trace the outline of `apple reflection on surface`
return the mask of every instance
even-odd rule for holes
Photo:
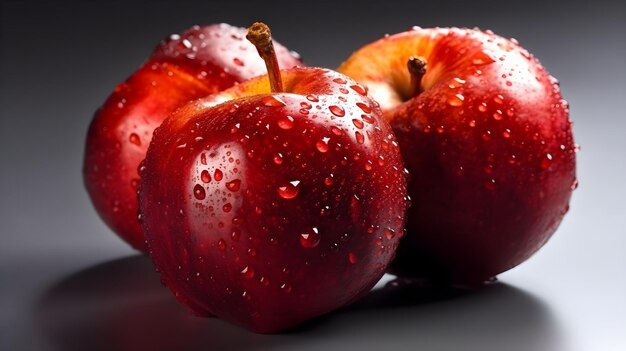
[[[474,292],[449,290],[440,291],[394,281],[374,290],[364,298],[351,306],[317,319],[283,334],[269,335],[255,334],[215,318],[197,318],[188,313],[161,284],[149,259],[142,256],[134,256],[100,264],[71,275],[51,287],[41,299],[36,314],[36,321],[53,350],[201,350],[297,349],[301,350],[338,349],[346,350],[383,349],[400,349],[525,350],[558,350],[562,347],[560,335],[551,315],[542,302],[522,290],[503,283],[492,284]]]

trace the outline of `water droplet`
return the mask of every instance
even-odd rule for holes
[[[199,184],[196,184],[194,187],[193,192],[196,199],[201,200],[205,199],[206,197],[206,193],[204,187]]]
[[[287,283],[282,283],[280,287],[281,290],[286,293],[290,293],[292,290],[292,289],[291,285]]]
[[[324,183],[327,186],[331,186],[333,183],[332,173],[331,176],[325,178]]]
[[[393,229],[389,228],[385,228],[384,231],[385,237],[389,240],[393,239],[395,235],[395,231]]]
[[[372,109],[366,104],[361,102],[357,102],[356,105],[364,112],[368,114],[372,112]]]
[[[250,248],[247,250],[247,254],[252,257],[256,256],[256,253],[257,255],[256,249],[252,248]]]
[[[283,163],[283,155],[281,153],[277,153],[273,158],[273,162],[277,165],[279,165]]]
[[[316,147],[319,152],[323,153],[327,152],[329,148],[328,143],[329,139],[327,136],[316,142]]]
[[[307,100],[308,100],[312,102],[317,102],[320,100],[314,95],[310,94],[306,96]]]
[[[234,58],[233,61],[236,64],[234,65],[240,66],[244,66],[244,62],[240,59],[238,58]]]
[[[548,152],[542,160],[541,159],[540,165],[541,169],[545,170],[547,169],[551,166],[553,158],[551,154],[549,153]]]
[[[300,181],[292,181],[287,184],[278,188],[278,194],[281,198],[286,199],[291,199],[295,198],[298,194],[300,189],[299,188]]]
[[[226,243],[223,239],[219,239],[218,244],[217,242],[218,248],[221,251],[225,251],[226,247]]]
[[[471,127],[475,127],[476,125],[476,121],[474,120],[470,120],[469,122],[469,126]]]
[[[575,178],[570,187],[570,188],[572,191],[577,189],[579,184],[578,180],[576,179]]]
[[[339,77],[339,78],[332,79],[334,80],[332,81],[338,84],[345,84],[348,82],[344,79]]]
[[[482,65],[492,63],[496,61],[490,56],[486,53],[481,51],[472,59],[472,63],[475,65]]]
[[[482,103],[478,105],[478,110],[481,112],[485,112],[487,109],[487,104],[484,102],[482,102]]]
[[[201,164],[206,165],[207,165],[207,161],[206,156],[203,152],[201,155],[200,162],[201,160]]]
[[[333,115],[340,117],[343,117],[345,114],[345,110],[341,107],[336,105],[333,105],[329,106],[329,109]]]
[[[223,172],[221,170],[217,169],[214,171],[214,175],[213,177],[215,180],[219,182],[220,181],[223,179]]]
[[[133,144],[139,146],[141,145],[141,141],[139,137],[136,133],[131,133],[129,137],[129,141]]]
[[[226,185],[227,189],[233,192],[235,192],[239,191],[241,183],[241,180],[237,179],[235,179],[231,181],[226,183]]]
[[[358,119],[353,119],[352,121],[355,127],[358,127],[356,128],[362,129],[364,126],[364,124],[362,120]]]
[[[363,96],[366,96],[367,94],[367,89],[362,86],[357,84],[358,85],[352,85],[349,87],[359,94]]]
[[[285,116],[285,117],[280,119],[278,122],[278,126],[282,129],[287,130],[292,128],[294,124],[294,118],[291,116]]]
[[[502,132],[502,136],[506,139],[510,138],[511,134],[511,133],[510,129],[504,129],[506,130]]]
[[[239,229],[236,228],[232,230],[231,236],[232,240],[237,241],[241,238],[240,237],[241,233]]]
[[[493,99],[493,101],[497,103],[498,104],[503,104],[504,102],[504,97],[501,95],[500,94],[496,95]]]
[[[286,103],[276,96],[272,95],[270,95],[263,98],[262,101],[264,105],[264,106],[273,107],[281,107],[286,106]]]
[[[503,118],[502,111],[500,110],[496,110],[492,115],[493,119],[497,121],[501,121]]]
[[[464,96],[461,94],[456,94],[453,96],[449,97],[447,101],[448,105],[455,107],[461,106],[462,105],[464,100]]]
[[[242,276],[246,279],[250,279],[254,277],[255,275],[255,271],[252,267],[248,266],[246,266],[241,272]]]
[[[340,92],[344,94],[348,94],[349,92],[349,90],[345,88],[343,88],[343,87],[339,89]]]
[[[356,130],[355,135],[356,139],[359,144],[363,144],[364,142],[364,136],[361,132],[357,131]]]
[[[357,259],[356,255],[352,252],[349,252],[348,255],[348,262],[351,264],[355,264],[357,263]]]
[[[361,117],[364,121],[370,124],[374,124],[375,123],[375,119],[369,115],[362,114]]]
[[[309,103],[304,101],[300,103],[300,106],[305,109],[311,109],[312,107],[313,106]]]
[[[229,212],[232,210],[232,205],[231,203],[227,203],[225,204],[224,204],[222,208],[224,212],[228,213]]]
[[[491,179],[487,181],[484,184],[485,189],[492,191],[496,189],[496,183],[495,179]]]
[[[315,227],[308,229],[300,234],[300,243],[303,248],[305,248],[309,249],[314,248],[319,245],[321,237],[317,228]]]
[[[207,183],[211,181],[211,178],[208,171],[207,170],[203,170],[201,173],[201,180],[205,183]]]

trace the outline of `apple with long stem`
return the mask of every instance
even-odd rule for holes
[[[488,31],[452,28],[415,29],[380,39],[358,50],[337,69],[368,87],[372,96],[379,102],[398,139],[406,166],[410,173],[409,190],[412,206],[407,215],[407,236],[399,247],[392,271],[402,276],[424,278],[442,283],[477,284],[521,263],[543,246],[555,231],[568,209],[572,191],[576,188],[575,157],[576,152],[567,102],[562,99],[558,83],[530,53],[513,40],[508,40]]]
[[[384,273],[403,234],[404,217],[407,206],[406,175],[397,143],[377,104],[368,95],[364,87],[336,72],[319,68],[296,68],[279,72],[268,29],[264,24],[257,23],[250,27],[248,36],[267,64],[268,74],[184,106],[169,117],[157,128],[141,169],[140,204],[142,220],[151,256],[163,280],[179,301],[199,315],[213,314],[258,332],[276,332],[336,309],[366,293]]]
[[[242,81],[265,73],[264,63],[256,54],[254,47],[244,39],[245,29],[222,24],[201,27],[195,26],[179,35],[175,34],[160,43],[146,62],[123,83],[118,86],[96,113],[91,123],[87,136],[83,170],[85,186],[99,215],[110,228],[137,250],[146,251],[145,239],[138,220],[137,190],[139,183],[138,165],[145,156],[154,129],[174,110],[190,101],[228,88]],[[284,47],[277,45],[277,57],[283,67],[292,67],[301,63],[296,54],[288,52]]]

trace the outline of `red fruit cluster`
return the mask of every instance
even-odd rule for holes
[[[563,218],[575,185],[575,149],[566,102],[561,97],[558,85],[534,57],[516,43],[487,32],[454,28],[416,29],[376,41],[357,51],[336,72],[320,68],[289,68],[299,64],[298,58],[273,42],[268,27],[258,22],[248,29],[246,42],[244,30],[223,25],[193,28],[162,43],[136,73],[119,86],[95,116],[89,131],[85,159],[85,182],[98,213],[119,235],[141,251],[147,248],[165,283],[180,302],[199,315],[215,315],[258,332],[277,332],[338,308],[366,294],[387,269],[408,278],[424,278],[443,284],[478,284],[524,261],[547,241]]]

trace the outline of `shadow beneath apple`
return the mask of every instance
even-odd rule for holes
[[[369,349],[405,349],[436,350],[445,349],[480,350],[556,350],[560,348],[559,331],[548,309],[536,298],[521,290],[503,283],[492,284],[476,291],[442,290],[412,284],[393,282],[374,290],[363,299],[354,304],[283,334],[271,335],[255,334],[215,318],[200,318],[192,316],[174,300],[169,291],[163,287],[149,259],[143,256],[134,256],[100,264],[71,275],[52,286],[40,299],[34,316],[52,350],[235,350],[296,349],[300,350]]]

